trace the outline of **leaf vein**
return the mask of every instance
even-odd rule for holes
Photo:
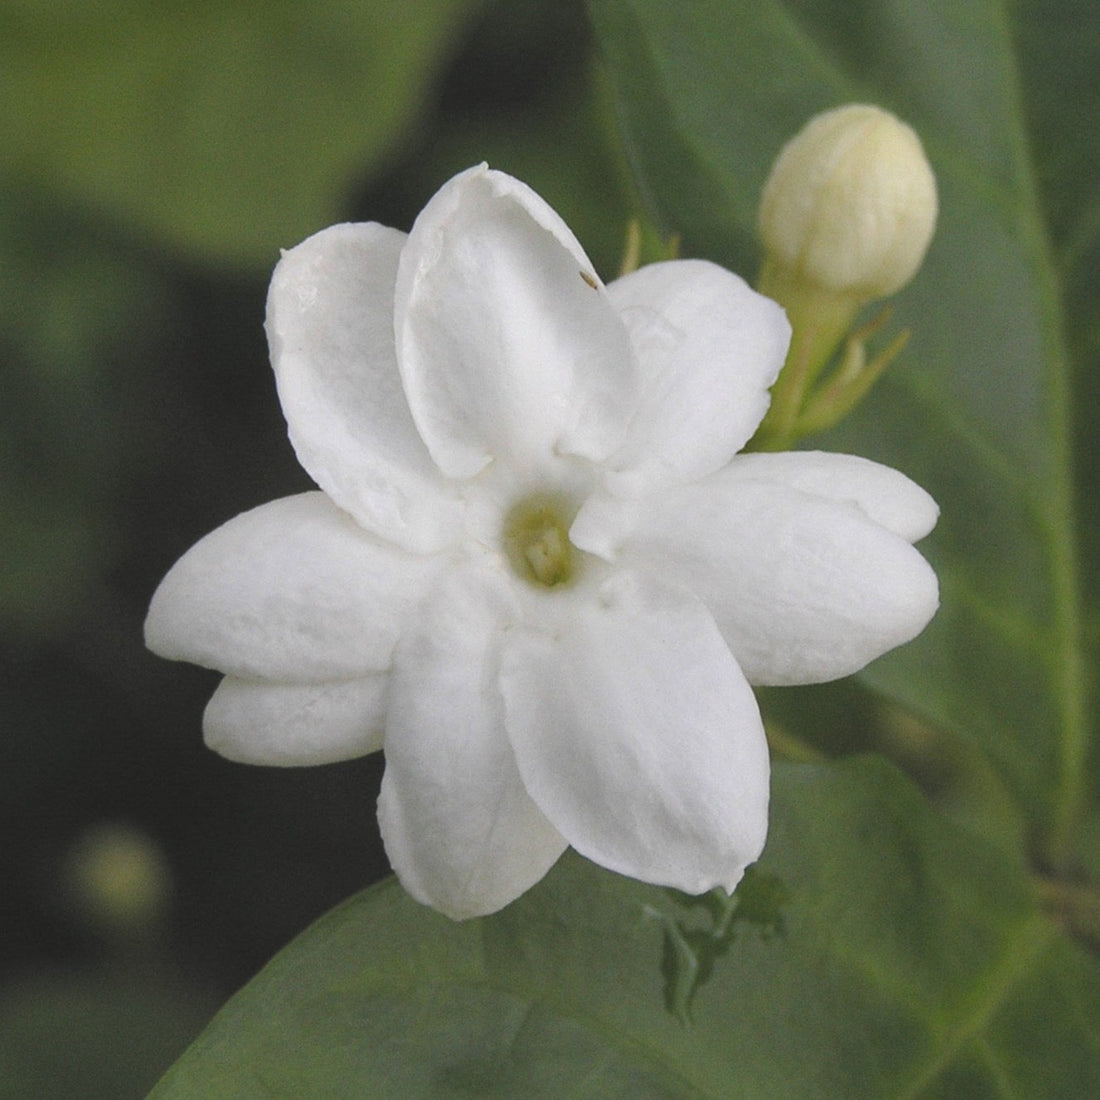
[[[1031,971],[1032,967],[1055,934],[1051,925],[1041,918],[1034,918],[1022,927],[1019,934],[1007,943],[1000,966],[991,973],[984,995],[972,1002],[968,1012],[948,1031],[948,1038],[937,1056],[930,1060],[897,1095],[897,1100],[914,1100],[951,1065],[969,1041],[980,1036],[1015,988]]]

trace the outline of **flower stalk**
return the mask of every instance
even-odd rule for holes
[[[856,295],[835,292],[806,281],[781,265],[769,260],[765,264],[758,283],[760,292],[783,305],[792,327],[792,338],[785,365],[772,391],[771,405],[749,448],[753,450],[766,451],[786,450],[809,432],[803,422],[805,410],[815,385],[845,336],[863,303]]]

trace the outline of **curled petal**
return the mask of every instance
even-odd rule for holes
[[[614,484],[629,494],[644,486],[684,483],[712,472],[725,464],[749,440],[769,406],[768,391],[783,364],[791,331],[782,307],[752,290],[741,278],[711,263],[696,259],[648,265],[608,285],[608,295],[626,324],[639,365],[641,384],[640,404],[626,444],[610,461],[620,472]]]
[[[575,520],[570,536],[578,546],[609,559],[646,568],[685,585],[706,604],[750,683],[784,685],[827,681],[853,673],[883,653],[917,636],[939,606],[936,574],[907,540],[873,521],[855,504],[814,496],[778,482],[741,479],[732,466],[695,485],[682,487],[639,503],[592,498]]]
[[[515,179],[481,166],[456,176],[433,197],[417,219],[401,257],[394,307],[398,362],[413,416],[436,463],[450,478],[472,477],[494,457],[537,469],[563,453],[600,461],[621,443],[634,403],[634,364],[625,329],[592,272],[591,264],[565,224],[541,198]]]
[[[403,885],[413,897],[459,920],[500,909],[543,877],[567,845],[525,792],[503,724],[503,708],[497,684],[497,641],[508,609],[504,590],[488,574],[454,573],[428,599],[421,615],[397,650],[391,684],[385,740],[386,765],[379,802],[379,819],[387,854]]]
[[[910,542],[918,541],[933,529],[939,517],[939,506],[926,491],[897,470],[858,456],[815,451],[811,452],[792,451],[780,453],[758,453],[738,455],[720,477],[725,481],[769,481],[842,504],[851,504],[872,520]]]
[[[406,237],[397,231],[371,223],[338,225],[322,231],[282,255],[269,289],[266,326],[280,399],[298,459],[321,488],[369,530],[411,549],[425,551],[439,549],[446,541],[458,508],[416,431],[399,379],[393,333],[393,300],[398,262]]]
[[[206,745],[223,756],[240,763],[286,766],[313,765],[346,760],[378,751],[382,746],[387,675],[381,672],[353,680],[314,684],[277,684],[226,677],[215,692],[204,713],[203,724]]]
[[[705,608],[691,596],[626,572],[603,584],[598,598],[577,605],[575,614],[563,619],[554,634],[522,626],[508,633],[503,644],[501,679],[508,729],[525,786],[547,817],[576,850],[604,866],[639,879],[699,894],[717,885],[731,891],[762,849],[766,833],[769,771],[767,748],[754,696]]]
[[[365,533],[321,492],[311,492],[270,502],[238,516],[204,537],[175,564],[154,594],[145,624],[146,645],[161,656],[211,667],[240,678],[301,683],[348,679],[388,669],[394,645],[411,610],[417,605],[440,562],[392,547]]]

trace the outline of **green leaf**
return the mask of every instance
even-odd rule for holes
[[[891,764],[860,757],[840,765],[782,765],[776,771],[772,833],[748,909],[696,992],[689,1025],[666,1008],[665,930],[691,919],[683,896],[611,875],[569,853],[540,885],[494,917],[458,924],[418,905],[390,880],[351,899],[300,936],[225,1008],[154,1092],[156,1100],[285,1096],[713,1097],[1029,1096],[1079,1098],[1100,1091],[1100,967],[1040,916],[1030,886],[1008,857],[939,817]]]
[[[34,980],[9,983],[0,995],[0,1100],[24,1100],[35,1097],[79,1097],[83,1100],[116,1100],[143,1095],[199,1031],[212,1008],[213,999],[200,991],[130,972],[123,966],[115,966],[111,971],[37,975]]]
[[[939,527],[922,545],[942,580],[942,609],[923,637],[871,666],[864,679],[946,730],[972,740],[995,765],[1032,827],[1040,860],[1056,867],[1072,867],[1075,835],[1097,791],[1095,710],[1089,692],[1089,670],[1096,667],[1099,461],[1087,414],[1097,400],[1100,334],[1095,305],[1100,284],[1100,131],[1094,123],[1100,109],[1100,45],[1092,7],[1081,2],[989,3],[793,0],[589,0],[640,187],[666,229],[682,233],[686,252],[705,255],[753,275],[759,260],[754,240],[755,210],[764,180],[778,148],[815,113],[846,101],[874,101],[896,112],[919,131],[939,180],[942,216],[924,269],[897,301],[897,323],[914,328],[913,340],[864,407],[819,445],[866,455],[899,468],[930,489],[943,508]]]
[[[423,106],[441,58],[479,0],[339,0],[335,2],[205,0],[186,4],[113,0],[98,4],[8,3],[0,14],[0,142],[8,170],[135,223],[173,245],[217,260],[270,266],[282,246],[289,246],[337,218],[350,187],[390,151]]]

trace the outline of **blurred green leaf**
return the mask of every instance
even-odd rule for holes
[[[1062,868],[1073,865],[1073,839],[1095,790],[1095,711],[1089,695],[1090,671],[1097,666],[1094,585],[1085,599],[1079,539],[1081,501],[1094,520],[1100,465],[1084,398],[1096,394],[1100,132],[1094,123],[1100,109],[1100,43],[1093,6],[1073,0],[994,5],[863,0],[842,6],[827,0],[589,0],[640,185],[665,227],[682,232],[687,252],[706,255],[751,274],[759,260],[754,241],[755,211],[764,179],[781,145],[814,113],[846,101],[876,101],[916,127],[939,177],[941,220],[926,266],[897,302],[898,322],[915,328],[912,343],[862,410],[822,443],[893,464],[927,487],[943,507],[939,528],[923,545],[941,577],[943,607],[923,637],[871,666],[864,679],[934,723],[974,741],[994,762],[1033,826],[1040,859]],[[1097,535],[1085,537],[1084,576],[1096,579]]]
[[[110,1],[103,3],[6,3],[0,10],[0,139],[6,169],[125,219],[183,249],[216,260],[271,266],[280,246],[289,246],[335,219],[352,184],[393,149],[425,103],[441,59],[479,0],[344,0],[325,2],[205,0],[201,3]]]
[[[772,835],[759,874],[775,885],[760,893],[695,997],[690,1025],[666,1009],[663,940],[666,924],[689,919],[683,896],[611,875],[569,854],[537,888],[492,918],[456,924],[411,901],[392,880],[358,895],[300,936],[224,1009],[153,1093],[157,1100],[268,1095],[350,1097],[532,1096],[539,1097],[733,1096],[843,1098],[929,1095],[1082,1097],[1100,1089],[1096,1008],[1100,1007],[1100,968],[1039,915],[1026,880],[1005,856],[933,814],[908,780],[882,761],[862,757],[837,766],[783,765],[776,770]]]
[[[83,1100],[124,1100],[144,1095],[164,1070],[201,1028],[211,1009],[211,997],[148,977],[120,973],[88,974],[74,977],[44,976],[9,987],[0,997],[0,1099],[23,1100],[51,1097],[79,1097]]]
[[[42,638],[71,625],[86,609],[86,601],[118,553],[118,510],[126,449],[139,429],[127,420],[128,368],[145,355],[150,333],[165,313],[164,280],[146,259],[106,239],[96,228],[25,189],[6,187],[0,180],[0,360],[3,364],[4,399],[0,408],[0,637]]]

